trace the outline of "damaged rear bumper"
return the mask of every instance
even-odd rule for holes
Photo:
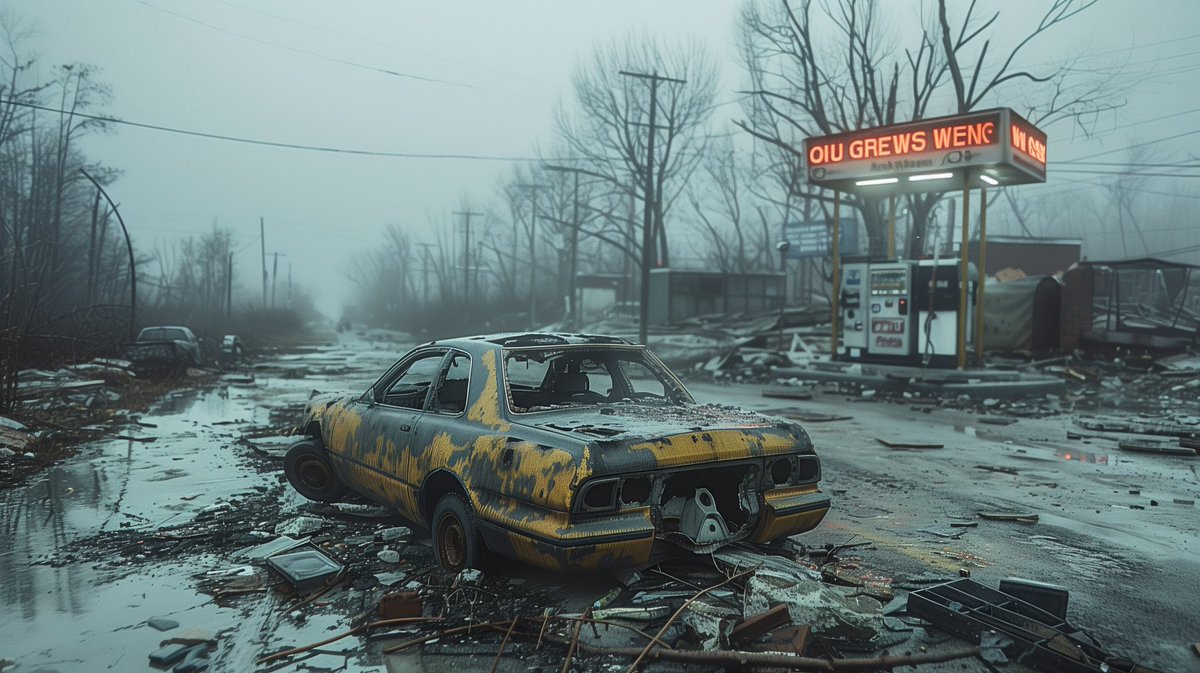
[[[646,507],[588,520],[570,521],[565,513],[553,512],[509,501],[506,506],[495,507],[486,502],[478,504],[480,531],[489,550],[545,569],[574,572],[597,570],[612,567],[634,567],[648,563],[655,544],[655,528]]]
[[[664,534],[655,527],[649,508],[639,508],[593,519],[569,520],[564,513],[551,512],[509,501],[506,507],[496,507],[496,503],[478,502],[480,531],[490,551],[550,570],[578,572],[609,568],[636,567],[649,563]],[[819,524],[829,510],[830,498],[812,485],[775,489],[762,493],[763,502],[749,536],[735,536],[759,544],[811,530]],[[731,539],[718,546],[735,541]]]
[[[775,489],[763,493],[763,506],[750,541],[759,544],[808,531],[814,528],[823,520],[830,506],[830,497],[821,492],[813,485],[795,488]]]

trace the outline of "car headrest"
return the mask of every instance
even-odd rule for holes
[[[554,385],[554,392],[562,394],[571,394],[585,392],[589,391],[589,383],[587,374],[580,372],[562,372],[556,377]]]

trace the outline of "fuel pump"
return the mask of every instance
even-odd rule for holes
[[[865,313],[867,284],[866,279],[867,263],[847,263],[842,266],[842,285],[840,302],[841,310],[841,353],[846,359],[855,360],[862,358],[867,348],[867,331],[868,317]]]
[[[921,366],[956,367],[959,284],[959,261],[952,259],[889,261],[844,264],[840,302],[841,344],[838,355],[847,360]],[[972,265],[969,278],[968,325],[973,325],[975,271]]]
[[[868,302],[869,306],[868,351],[872,356],[893,356],[908,359],[913,353],[913,339],[912,318],[910,310],[912,263],[908,262],[872,264],[869,270]]]
[[[957,326],[959,307],[959,261],[954,259],[939,260],[935,259],[915,262],[912,301],[917,331],[915,349],[920,363],[926,366],[955,366],[958,333]],[[968,272],[968,299],[967,308],[968,344],[973,342],[975,267],[971,265]]]

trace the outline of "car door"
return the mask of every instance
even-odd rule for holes
[[[468,353],[458,350],[451,350],[447,355],[430,396],[427,409],[417,429],[412,447],[415,471],[414,481],[421,482],[425,476],[435,470],[449,467],[454,460],[453,454],[467,451],[479,434],[481,428],[466,419],[471,378],[472,361]]]
[[[347,454],[355,472],[355,481],[366,494],[405,513],[410,509],[416,486],[408,457],[412,455],[415,432],[424,414],[434,382],[439,377],[446,354],[446,349],[427,349],[412,354],[396,366],[375,385],[362,413],[362,423],[353,446]]]

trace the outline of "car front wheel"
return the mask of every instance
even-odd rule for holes
[[[467,568],[476,568],[480,566],[485,550],[479,536],[475,520],[466,502],[457,493],[450,493],[442,496],[435,508],[431,526],[433,538],[435,557],[442,570],[449,573],[457,573]]]
[[[347,489],[337,476],[329,459],[327,450],[318,442],[313,440],[305,440],[294,445],[285,456],[284,465],[285,475],[295,490],[308,499],[320,502],[334,502],[346,495]]]

